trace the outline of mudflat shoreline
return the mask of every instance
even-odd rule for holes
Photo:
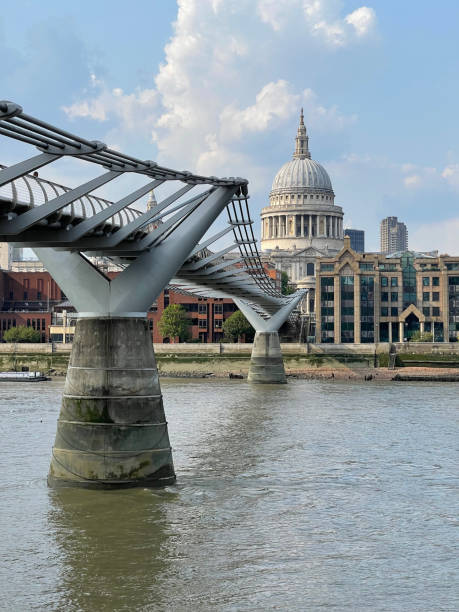
[[[341,381],[345,380],[376,381],[389,381],[400,382],[407,381],[414,382],[418,381],[459,382],[459,370],[452,368],[403,367],[390,370],[386,368],[354,368],[339,367],[341,368],[292,369],[286,368],[287,379],[320,380],[332,380]],[[194,370],[160,369],[160,377],[171,378],[221,378],[247,379],[248,367],[247,369],[225,370],[218,368],[212,372],[210,367],[205,371]]]

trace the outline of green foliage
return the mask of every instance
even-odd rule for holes
[[[14,342],[21,343],[38,343],[41,339],[41,335],[39,331],[35,330],[31,327],[21,326],[13,327],[8,330],[3,334],[3,338],[5,342],[14,343]]]
[[[282,272],[281,275],[281,293],[284,295],[289,295],[293,293],[294,293],[294,289],[290,286],[289,285],[289,278],[286,272]]]
[[[158,326],[160,332],[163,337],[169,337],[171,340],[177,337],[182,341],[186,341],[190,337],[190,333],[189,329],[190,321],[183,306],[176,304],[171,304],[165,308],[163,312]]]
[[[233,342],[237,342],[244,335],[247,337],[253,338],[253,328],[242,313],[242,312],[238,310],[223,322],[223,330],[225,338]]]
[[[412,335],[410,340],[413,342],[433,342],[433,334],[428,332],[421,333],[420,331],[415,331]]]

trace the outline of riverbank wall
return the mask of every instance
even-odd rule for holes
[[[417,368],[425,373],[428,368],[432,377],[443,375],[446,370],[459,372],[459,343],[398,343],[390,345],[386,343],[372,344],[313,344],[285,343],[281,345],[287,375],[324,378],[380,377],[390,364],[389,353],[395,354],[392,372],[401,368]],[[174,344],[155,344],[154,348],[159,372],[161,376],[195,377],[214,376],[219,377],[238,376],[246,377],[248,373],[252,344],[236,343],[207,344],[191,343]],[[57,376],[65,376],[72,344],[10,344],[2,343],[0,347],[0,371],[6,371],[26,369],[42,371]]]

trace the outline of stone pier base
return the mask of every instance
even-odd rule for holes
[[[138,318],[83,318],[78,320],[67,375],[48,480],[49,486],[71,486],[94,488],[150,487],[171,484],[176,480],[151,336],[146,319]]]
[[[256,332],[254,340],[248,377],[249,381],[255,383],[287,383],[286,379],[278,332]]]

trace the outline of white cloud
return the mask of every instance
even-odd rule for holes
[[[153,89],[139,90],[131,94],[126,94],[119,88],[108,90],[102,81],[98,80],[95,75],[91,75],[91,82],[98,91],[96,97],[78,102],[63,109],[70,118],[86,117],[99,121],[106,121],[111,117],[115,117],[122,129],[137,129],[155,120],[157,112],[157,92]]]
[[[459,218],[456,217],[437,222],[431,222],[422,224],[412,231],[410,231],[410,247],[415,250],[426,251],[440,248],[440,253],[447,253],[451,255],[455,255],[459,254],[459,244],[458,240],[459,232]]]
[[[376,22],[376,16],[375,11],[371,8],[364,6],[362,6],[346,16],[345,21],[354,27],[357,36],[362,37],[370,33],[374,29]]]
[[[282,120],[288,118],[298,110],[300,95],[293,93],[291,85],[285,80],[267,83],[256,95],[255,103],[241,110],[232,105],[224,108],[220,116],[221,130],[226,139],[236,139],[249,132],[262,132],[268,129],[274,120],[278,119]]]
[[[441,174],[444,180],[445,179],[448,184],[456,190],[459,189],[459,164],[455,163],[449,165],[445,167]]]
[[[165,47],[165,57],[150,88],[126,92],[119,87],[108,87],[93,73],[89,93],[64,109],[70,118],[85,118],[107,123],[106,141],[122,146],[131,142],[133,134],[142,135],[136,144],[138,151],[126,150],[139,156],[138,145],[152,143],[157,146],[159,163],[220,175],[249,175],[252,185],[266,179],[268,186],[275,168],[261,168],[256,148],[267,135],[285,143],[285,128],[289,126],[292,148],[294,139],[293,117],[298,115],[300,105],[304,106],[306,122],[311,133],[325,133],[344,129],[357,120],[355,115],[342,113],[337,106],[324,103],[316,92],[307,86],[317,62],[309,67],[306,61],[294,83],[291,73],[292,58],[306,57],[320,47],[333,52],[335,47],[351,44],[362,36],[355,23],[364,23],[365,12],[358,17],[341,13],[337,0],[179,0],[173,36]],[[145,151],[144,156],[155,157]]]
[[[403,180],[405,187],[410,188],[419,186],[421,182],[421,178],[419,175],[413,174],[415,175],[410,175],[404,178]]]

